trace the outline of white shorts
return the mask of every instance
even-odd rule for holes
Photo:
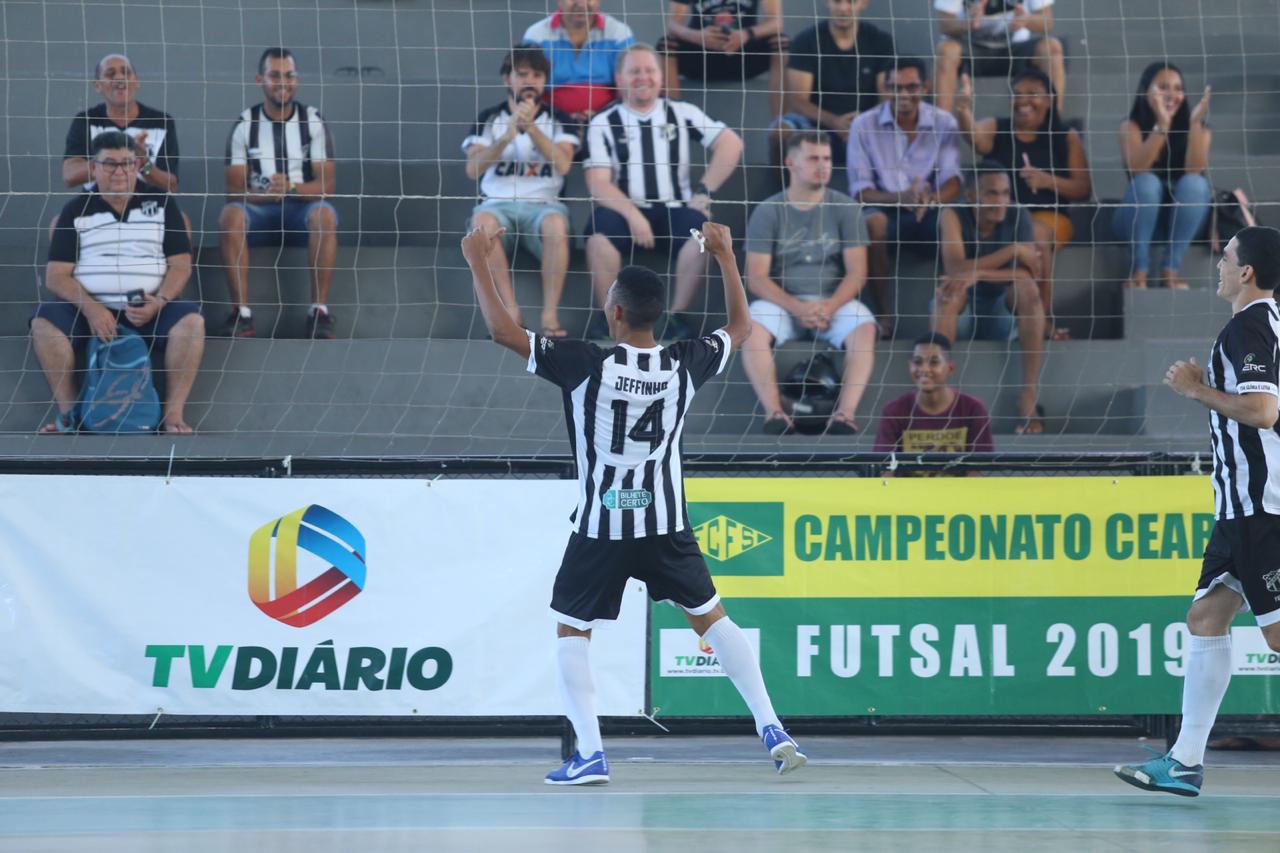
[[[761,299],[750,303],[751,317],[772,335],[776,346],[780,346],[799,337],[810,335],[824,341],[834,348],[843,348],[846,339],[860,326],[875,323],[875,318],[871,311],[857,299],[851,301],[838,308],[827,329],[819,332],[801,327],[787,310],[774,303]]]

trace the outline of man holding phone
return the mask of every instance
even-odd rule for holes
[[[51,388],[58,411],[57,417],[39,430],[43,434],[71,433],[77,429],[73,412],[77,394],[74,378],[76,355],[93,336],[106,343],[116,336],[119,324],[131,327],[163,354],[168,390],[161,429],[169,433],[191,433],[183,411],[204,351],[204,322],[195,303],[179,299],[192,272],[191,245],[183,219],[174,197],[138,178],[139,162],[130,139],[123,131],[108,131],[93,139],[90,161],[92,185],[65,205],[54,227],[45,282],[55,299],[39,305],[30,323],[33,348]]]

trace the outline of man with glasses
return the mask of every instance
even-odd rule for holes
[[[143,104],[136,99],[139,80],[129,58],[121,54],[110,54],[99,61],[95,70],[94,89],[103,97],[103,102],[76,115],[67,134],[62,172],[67,187],[81,186],[91,181],[90,151],[93,142],[100,134],[112,131],[122,131],[130,137],[134,153],[139,162],[138,175],[149,184],[169,192],[176,192],[178,188],[178,140],[174,120],[168,114]]]
[[[267,48],[260,58],[256,81],[264,93],[264,102],[243,111],[229,138],[225,173],[229,200],[220,217],[221,247],[233,309],[220,330],[224,336],[252,337],[256,334],[248,298],[249,247],[264,245],[306,245],[311,269],[312,301],[306,316],[305,337],[316,339],[334,339],[334,320],[327,304],[337,252],[337,211],[325,198],[337,191],[333,138],[318,109],[294,101],[299,79],[293,54],[287,48]]]
[[[77,429],[73,409],[77,395],[74,380],[76,356],[92,336],[106,343],[116,336],[119,323],[133,328],[163,354],[168,387],[161,429],[169,433],[191,433],[183,412],[204,350],[204,322],[195,303],[180,299],[192,270],[190,241],[174,196],[139,179],[139,163],[131,138],[120,130],[100,134],[92,141],[89,177],[93,185],[66,204],[55,224],[45,283],[56,300],[39,305],[31,321],[32,347],[49,383],[59,413],[39,431],[43,434],[71,433]]]
[[[938,206],[948,204],[962,192],[957,119],[923,100],[930,88],[924,61],[914,58],[899,58],[885,81],[891,99],[861,114],[851,123],[847,159],[851,195],[866,206],[866,226],[871,243],[868,260],[870,284],[883,337],[892,336],[894,309],[888,278],[890,273],[889,244],[896,244],[918,253],[931,255],[937,248]]]

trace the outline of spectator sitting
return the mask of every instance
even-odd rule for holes
[[[62,170],[65,184],[69,187],[83,186],[92,180],[90,163],[92,144],[99,134],[121,130],[129,136],[138,165],[138,176],[152,186],[168,192],[176,192],[178,188],[178,141],[175,123],[170,115],[136,101],[139,80],[129,58],[120,54],[111,54],[102,58],[96,66],[94,88],[103,98],[103,103],[76,114],[67,135]]]
[[[570,116],[577,126],[584,126],[593,116],[616,98],[615,71],[619,54],[635,41],[632,30],[622,21],[599,12],[600,0],[559,0],[558,12],[530,26],[524,35],[523,41],[538,44],[552,66],[547,83],[550,93],[546,98],[554,109]]]
[[[934,332],[915,339],[908,371],[915,389],[887,403],[881,412],[875,445],[876,452],[923,453],[943,452],[960,453],[994,453],[994,445],[989,414],[981,400],[952,388],[948,383],[956,368],[951,352],[951,341],[945,335]]]
[[[588,131],[588,155],[584,164],[587,187],[595,203],[588,229],[587,258],[598,306],[603,306],[625,256],[630,256],[634,245],[647,249],[659,247],[671,254],[677,251],[676,282],[665,338],[681,338],[697,332],[691,319],[680,314],[689,310],[700,289],[706,265],[697,242],[688,235],[709,217],[712,196],[738,166],[744,144],[738,135],[691,104],[662,97],[663,71],[654,47],[636,43],[625,50],[618,61],[619,102],[593,118]],[[695,141],[712,152],[695,191],[690,182],[691,146]],[[595,313],[587,337],[608,337],[603,313]]]
[[[917,253],[933,254],[938,240],[938,205],[952,202],[962,191],[956,119],[923,100],[929,88],[925,62],[914,58],[898,58],[886,84],[893,98],[874,109],[860,114],[851,125],[848,147],[849,194],[863,203],[870,243],[869,276],[882,336],[892,336],[894,311],[890,294],[889,244],[897,244]]]
[[[1050,78],[1056,96],[1056,107],[1059,112],[1065,111],[1065,59],[1062,42],[1050,34],[1054,26],[1053,9],[1054,0],[935,0],[934,5],[941,37],[937,45],[936,68],[936,106],[950,112],[967,51],[974,76],[998,76],[1008,78],[1018,74],[1030,61]]]
[[[937,290],[933,320],[934,330],[955,341],[961,313],[969,306],[959,337],[1006,341],[1014,335],[1015,323],[1023,359],[1023,382],[1018,405],[1023,422],[1016,428],[1016,433],[1043,433],[1043,411],[1038,402],[1038,380],[1043,356],[1045,314],[1035,282],[1039,276],[1040,255],[1034,245],[1029,216],[1021,215],[1013,201],[1010,176],[1001,164],[985,161],[979,165],[976,192],[970,192],[971,205],[946,208],[940,217],[942,262],[945,273]]]
[[[788,43],[783,24],[782,0],[690,0],[690,2],[668,2],[667,36],[659,41],[657,49],[665,56],[665,75],[668,97],[680,98],[680,77],[700,81],[742,81],[755,78],[768,69],[768,93],[771,118],[782,113],[783,73]]]
[[[325,198],[336,191],[333,135],[317,109],[294,101],[299,79],[294,58],[290,50],[277,47],[265,50],[260,59],[256,79],[264,94],[264,102],[245,110],[233,128],[228,144],[225,174],[229,201],[220,215],[221,248],[233,309],[221,332],[226,336],[251,337],[256,333],[248,300],[249,246],[306,244],[311,267],[312,306],[307,310],[306,338],[331,339],[335,336],[333,317],[327,305],[337,250],[337,212]]]
[[[792,134],[785,162],[791,176],[788,188],[755,207],[748,224],[746,244],[747,286],[755,300],[751,303],[752,333],[742,348],[743,367],[764,409],[764,432],[778,435],[794,427],[782,405],[771,347],[802,335],[811,335],[845,351],[841,391],[825,430],[830,434],[849,435],[856,433],[855,412],[872,372],[877,334],[874,316],[857,298],[866,281],[866,231],[859,206],[849,197],[828,187],[832,172],[831,144],[826,134],[812,130]]]
[[[192,272],[190,240],[174,195],[140,181],[134,142],[122,130],[97,134],[90,147],[90,187],[65,204],[55,226],[45,281],[55,300],[38,305],[30,324],[33,349],[50,386],[59,414],[39,431],[43,434],[70,433],[77,429],[73,410],[77,396],[74,379],[76,356],[92,335],[105,342],[116,336],[118,323],[128,324],[163,353],[168,386],[161,427],[168,433],[191,433],[184,410],[204,349],[204,323],[196,304],[179,299]]]
[[[1166,242],[1160,285],[1176,289],[1187,289],[1187,283],[1180,278],[1182,262],[1191,241],[1200,232],[1209,213],[1213,189],[1203,174],[1207,171],[1212,134],[1206,122],[1211,92],[1208,86],[1193,111],[1187,104],[1183,74],[1169,62],[1154,62],[1143,71],[1128,118],[1120,126],[1121,157],[1131,180],[1113,220],[1113,232],[1131,246],[1131,265],[1125,287],[1146,288],[1151,262],[1151,245],[1158,231]]]
[[[856,116],[877,106],[885,96],[885,77],[893,65],[895,50],[892,35],[872,24],[861,22],[860,18],[870,0],[827,0],[828,18],[803,31],[792,40],[786,73],[785,113],[773,125],[780,131],[776,153],[787,151],[786,137],[794,130],[822,129],[831,132],[835,164],[842,165],[845,159],[850,126]]]
[[[1048,312],[1052,310],[1052,270],[1054,253],[1072,239],[1074,231],[1070,217],[1062,208],[1063,203],[1085,200],[1091,195],[1092,187],[1084,145],[1078,131],[1062,125],[1053,101],[1053,91],[1047,76],[1037,68],[1026,68],[1013,79],[1012,118],[987,118],[975,122],[972,111],[972,89],[967,77],[963,78],[955,112],[962,138],[969,141],[977,155],[1003,165],[1013,177],[1014,199],[1021,209],[1030,211],[1034,237],[1041,256],[1041,278],[1038,284],[1042,303]],[[1066,329],[1057,329],[1051,321],[1045,325],[1050,339],[1065,339],[1070,336]]]
[[[504,239],[494,241],[490,266],[501,298],[517,324],[521,322],[519,305],[513,288],[508,256],[521,244],[541,260],[544,300],[541,323],[544,337],[564,337],[566,333],[559,323],[558,310],[569,261],[568,210],[558,198],[571,165],[579,139],[567,130],[563,118],[541,102],[549,68],[545,54],[534,45],[515,46],[504,58],[500,73],[509,95],[503,103],[483,111],[463,144],[469,178],[480,179],[485,200],[474,210],[471,227],[483,227],[492,234],[505,227]]]

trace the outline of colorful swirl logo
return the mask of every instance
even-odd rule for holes
[[[268,616],[292,627],[306,627],[327,616],[359,594],[366,583],[366,547],[364,538],[358,529],[343,517],[319,505],[312,504],[265,524],[251,535],[249,553],[249,595],[254,604]],[[297,582],[298,550],[308,552],[328,564],[329,568],[314,579],[299,587]],[[272,567],[274,563],[274,597],[272,597]]]

